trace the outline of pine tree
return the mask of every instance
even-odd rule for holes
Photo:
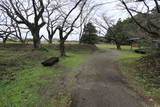
[[[97,34],[97,31],[95,27],[92,23],[88,23],[88,24],[84,26],[83,34],[80,40],[80,43],[89,44],[95,45],[93,44],[97,43],[98,40],[97,36],[96,32]]]

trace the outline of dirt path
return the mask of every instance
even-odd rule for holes
[[[88,61],[84,64],[82,64],[79,70],[81,71],[75,76],[76,78],[76,83],[77,87],[74,89],[73,94],[73,98],[72,107],[143,107],[143,102],[140,97],[137,96],[135,92],[131,91],[127,86],[119,72],[118,66],[116,62],[116,58],[115,58],[118,54],[117,52],[113,51],[108,51],[106,52],[96,56]]]

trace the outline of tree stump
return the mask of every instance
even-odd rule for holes
[[[57,57],[53,57],[41,63],[43,66],[50,66],[54,65],[59,62],[59,58]]]

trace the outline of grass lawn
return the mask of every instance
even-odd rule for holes
[[[120,61],[120,66],[122,74],[128,79],[130,86],[134,89],[140,94],[145,97],[149,98],[149,103],[154,104],[156,101],[159,105],[160,103],[160,90],[159,88],[151,87],[150,87],[151,85],[152,84],[147,81],[141,78],[140,75],[141,72],[138,72],[137,67],[136,69],[136,64],[138,64],[137,62],[143,55],[136,54],[132,52],[122,52],[122,55],[118,57],[119,63]],[[155,107],[157,107],[156,105]]]
[[[58,78],[59,76],[65,72],[69,72],[64,69],[72,69],[72,68],[77,66],[85,61],[89,58],[90,58],[89,53],[91,52],[87,51],[80,51],[76,52],[68,51],[67,55],[70,57],[65,58],[61,58],[59,63],[57,65],[50,67],[43,67],[40,63],[48,58],[55,56],[59,56],[59,54],[58,50],[50,49],[48,48],[49,52],[43,51],[33,51],[30,49],[22,49],[22,50],[16,47],[12,47],[14,48],[2,48],[0,51],[0,65],[1,65],[7,64],[4,66],[0,66],[0,71],[6,70],[4,71],[8,73],[7,74],[3,75],[3,80],[0,80],[0,107],[51,107],[51,105],[54,107],[54,102],[55,104],[57,100],[52,97],[56,94],[54,91],[55,86],[56,88],[55,82]],[[67,97],[63,95],[61,95],[61,99],[58,101],[64,105],[67,103]]]
[[[137,54],[130,51],[122,51],[122,55],[118,57],[118,59],[120,63],[120,68],[123,75],[128,79],[130,86],[134,89],[140,94],[145,97],[149,98],[149,103],[154,104],[155,102],[159,104],[160,104],[160,90],[159,88],[151,87],[150,87],[151,85],[152,84],[147,81],[141,78],[140,75],[141,72],[138,72],[137,68],[136,67],[137,64],[139,64],[137,61],[143,56],[145,55],[143,55]],[[156,104],[155,107],[157,107]]]

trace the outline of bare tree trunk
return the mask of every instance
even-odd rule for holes
[[[33,39],[34,48],[37,49],[41,48],[40,47],[40,41],[39,30],[35,31],[32,31]]]
[[[40,47],[40,39],[36,37],[33,37],[34,48],[37,49],[41,48]]]
[[[48,40],[49,44],[52,44],[54,42],[52,41],[53,37],[51,36],[47,37],[50,39]]]
[[[116,45],[118,50],[121,50],[121,45],[117,44],[119,45]]]
[[[23,44],[26,44],[25,40],[21,40],[22,45]]]
[[[66,56],[65,51],[65,43],[64,45],[65,41],[61,40],[60,43],[60,51],[61,57],[62,57]]]
[[[67,39],[63,38],[63,29],[59,26],[58,30],[59,29],[60,42],[59,40],[60,44],[59,45],[60,53],[61,58],[62,57],[66,56],[65,51],[65,40]]]
[[[4,37],[3,41],[3,45],[5,48],[6,44],[6,39]]]
[[[121,46],[119,42],[118,44],[116,41],[116,44],[117,50],[121,50]]]
[[[81,27],[80,25],[80,31],[79,40],[79,44],[81,44],[80,40],[81,40],[82,35],[83,31],[82,22],[83,24],[83,14],[81,14],[80,19],[80,23]]]
[[[3,38],[3,46],[6,47],[6,41],[8,40],[9,34],[7,34],[6,37]]]

